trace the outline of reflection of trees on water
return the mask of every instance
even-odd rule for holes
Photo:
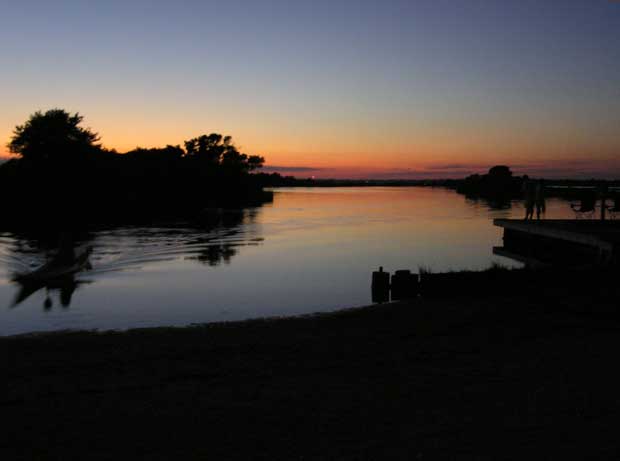
[[[33,294],[40,290],[45,289],[46,295],[43,305],[44,309],[48,311],[54,307],[54,303],[53,299],[57,297],[59,303],[62,308],[68,308],[71,303],[73,295],[78,288],[92,282],[87,280],[77,280],[74,275],[68,275],[65,277],[56,278],[48,281],[33,282],[21,281],[16,281],[19,285],[19,290],[12,303],[12,307],[19,305]]]
[[[201,251],[198,255],[186,258],[190,260],[195,260],[210,266],[217,266],[223,262],[229,264],[232,257],[237,254],[237,250],[234,244],[212,244],[205,247],[205,250]]]
[[[100,273],[139,269],[150,264],[182,258],[212,267],[229,263],[242,246],[259,245],[262,241],[256,221],[261,208],[243,209],[215,209],[206,209],[195,222],[167,224],[148,227],[127,227],[71,232],[67,241],[67,232],[49,231],[18,231],[9,233],[11,243],[5,248],[10,256],[9,271],[18,290],[12,305],[18,305],[40,290],[46,290],[44,308],[49,311],[56,302],[64,307],[69,307],[75,291],[89,283]],[[74,259],[77,248],[91,248],[95,251],[88,261],[82,261],[78,264],[64,255],[71,254]]]
[[[490,198],[476,197],[466,196],[466,202],[472,205],[477,205],[482,204],[487,208],[491,210],[510,210],[512,207],[512,200],[505,198]]]
[[[185,259],[194,260],[213,267],[223,263],[229,264],[232,258],[237,254],[239,247],[257,245],[264,240],[259,236],[255,226],[256,219],[259,213],[259,209],[240,209],[218,209],[205,210],[201,218],[203,223],[207,228],[211,227],[211,232],[205,235],[197,235],[195,239],[190,242],[191,246],[201,250]]]
[[[40,290],[45,290],[46,294],[44,308],[49,311],[54,305],[53,299],[57,297],[59,304],[63,307],[68,307],[71,303],[74,292],[82,285],[89,282],[76,278],[77,273],[90,267],[89,259],[91,248],[87,243],[92,240],[92,236],[87,232],[46,232],[38,230],[23,230],[12,234],[12,244],[8,249],[11,257],[8,263],[12,281],[19,287],[11,306],[16,306]]]

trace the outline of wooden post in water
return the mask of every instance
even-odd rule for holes
[[[418,294],[419,289],[418,276],[417,274],[413,274],[408,270],[397,270],[392,277],[391,284],[391,294],[392,300],[410,299],[415,298]]]
[[[372,302],[379,303],[385,302],[389,301],[390,279],[390,272],[383,272],[383,266],[381,266],[378,271],[374,271],[372,274],[372,283],[371,287],[372,295]]]

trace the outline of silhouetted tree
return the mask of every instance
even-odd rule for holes
[[[256,155],[250,155],[248,158],[247,162],[249,171],[253,171],[257,169],[262,167],[265,161],[264,157]]]
[[[497,178],[505,179],[507,178],[511,178],[513,173],[512,172],[508,166],[502,165],[496,165],[489,169],[488,174],[490,177]]]
[[[186,157],[208,165],[214,166],[218,165],[224,167],[228,170],[235,170],[239,172],[244,173],[255,170],[263,166],[264,161],[263,157],[255,155],[248,155],[240,152],[232,142],[231,136],[223,136],[220,134],[212,133],[208,135],[204,135],[185,141]]]
[[[502,208],[510,204],[510,199],[520,197],[522,178],[515,178],[509,167],[504,165],[496,165],[489,169],[488,173],[483,175],[476,174],[467,176],[457,188],[457,192],[464,194],[469,197],[478,197],[487,199],[492,207],[498,208]]]
[[[248,173],[264,165],[264,157],[244,154],[235,147],[231,137],[215,133],[200,136],[185,142],[185,150],[179,145],[168,145],[163,148],[137,148],[124,154],[102,148],[97,134],[81,126],[83,116],[52,108],[46,112],[36,112],[22,125],[17,126],[7,147],[19,157],[0,165],[0,195],[8,195],[8,191],[19,189],[21,193],[2,208],[4,215],[59,224],[69,227],[91,218],[99,221],[115,219],[129,220],[171,218],[195,216],[203,207],[232,207],[259,204],[270,198],[270,193],[263,191],[261,179]]]
[[[174,146],[172,145],[168,145],[163,148],[144,148],[138,147],[132,151],[126,152],[126,158],[138,159],[142,161],[164,160],[167,161],[179,161],[185,153],[183,149],[178,145]]]
[[[185,141],[186,154],[188,158],[194,158],[213,164],[219,164],[223,155],[231,151],[236,151],[236,149],[232,143],[232,139],[229,135],[224,137],[221,135],[216,133],[212,133],[208,135],[204,135]]]
[[[31,115],[26,123],[15,128],[13,136],[8,144],[10,152],[18,154],[25,160],[35,162],[54,160],[74,159],[100,149],[100,145],[96,144],[99,139],[98,134],[93,132],[89,129],[80,127],[83,117],[77,113],[71,114],[61,109],[52,109],[43,113],[38,111]]]

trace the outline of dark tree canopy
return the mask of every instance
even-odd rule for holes
[[[142,148],[138,147],[135,149],[124,154],[128,158],[146,161],[152,160],[179,161],[186,154],[180,146],[167,145],[165,148]]]
[[[18,154],[24,159],[34,161],[58,160],[63,159],[74,159],[100,149],[100,145],[96,144],[99,139],[98,135],[87,128],[80,127],[83,117],[77,113],[71,114],[61,109],[53,109],[45,112],[36,112],[22,125],[17,126],[8,145],[10,152]]]
[[[488,175],[495,177],[503,177],[508,178],[512,177],[512,172],[508,166],[502,165],[496,165],[489,169]]]
[[[184,143],[185,149],[177,144],[158,148],[137,148],[124,154],[102,148],[97,134],[81,126],[83,116],[58,109],[33,113],[24,124],[16,127],[7,147],[19,157],[0,165],[0,194],[7,197],[11,191],[20,190],[3,209],[5,215],[12,215],[24,220],[78,224],[86,219],[104,222],[111,219],[144,220],[202,216],[199,210],[221,206],[240,207],[259,204],[271,197],[270,193],[263,191],[263,178],[250,173],[263,165],[264,157],[241,153],[233,143],[231,137],[214,133],[197,137]]]
[[[194,158],[218,165],[223,155],[231,151],[236,151],[235,147],[232,143],[232,138],[228,136],[223,137],[222,135],[215,133],[208,135],[202,135],[184,142],[188,158]]]
[[[462,181],[457,188],[457,192],[462,193],[469,197],[479,197],[487,199],[492,208],[502,208],[510,206],[510,199],[519,197],[521,193],[522,178],[514,177],[512,172],[508,166],[504,165],[496,165],[489,169],[488,173],[481,175],[477,174],[469,176]]]
[[[243,172],[252,171],[261,167],[264,162],[264,158],[256,155],[248,155],[240,152],[232,142],[231,136],[223,136],[220,134],[212,133],[208,135],[204,135],[185,141],[186,157],[192,159],[211,165],[220,165],[229,169],[236,169]]]

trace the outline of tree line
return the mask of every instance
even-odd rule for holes
[[[54,109],[44,112],[34,112],[25,123],[16,126],[7,148],[17,156],[0,166],[0,192],[6,201],[0,222],[10,220],[53,220],[59,218],[63,222],[79,220],[100,221],[136,219],[147,220],[192,215],[206,208],[229,206],[237,207],[261,203],[270,196],[262,190],[264,175],[251,175],[264,165],[264,157],[240,152],[231,137],[215,133],[201,135],[185,141],[183,145],[168,145],[162,148],[137,148],[123,154],[104,148],[97,133],[83,126],[83,116],[77,113],[73,114],[61,109]]]

